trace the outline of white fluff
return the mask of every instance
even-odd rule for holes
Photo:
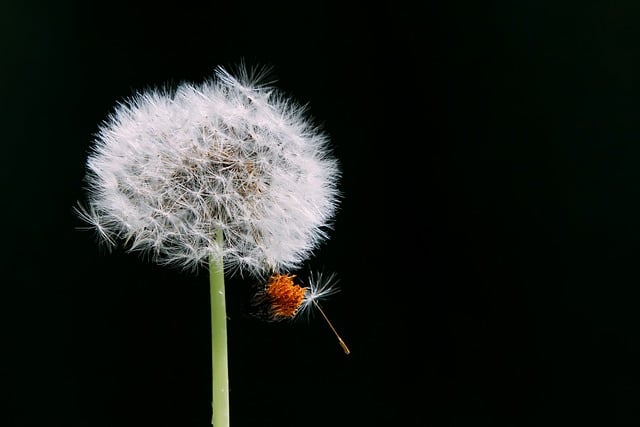
[[[328,138],[306,117],[304,108],[288,100],[272,86],[263,84],[243,69],[237,78],[218,67],[213,79],[200,85],[182,84],[173,92],[154,90],[139,94],[118,106],[101,127],[87,162],[88,203],[78,209],[79,215],[96,229],[101,240],[110,245],[123,241],[127,249],[148,254],[157,262],[188,268],[206,265],[211,257],[222,257],[226,270],[261,276],[298,267],[327,236],[326,232],[337,207],[339,195],[337,184],[340,173],[338,163],[328,150]],[[216,245],[215,230],[222,230],[224,238],[223,248]]]

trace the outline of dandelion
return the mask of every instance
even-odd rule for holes
[[[101,125],[88,158],[86,180],[87,200],[76,207],[78,215],[93,228],[99,241],[108,247],[120,244],[128,251],[141,253],[157,263],[193,270],[208,266],[210,279],[213,358],[213,423],[218,427],[228,426],[228,389],[224,274],[238,274],[264,278],[276,271],[288,271],[299,267],[327,237],[340,195],[338,190],[339,166],[328,147],[328,137],[309,119],[305,107],[293,102],[266,80],[266,70],[240,67],[235,76],[218,66],[213,77],[201,84],[182,83],[175,90],[155,89],[141,92],[119,104]]]

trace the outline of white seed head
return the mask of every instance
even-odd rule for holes
[[[340,174],[338,162],[330,153],[327,136],[306,116],[306,110],[285,97],[272,86],[261,82],[247,70],[241,70],[237,78],[221,68],[217,68],[214,78],[199,85],[183,83],[173,91],[155,89],[141,93],[118,105],[100,128],[87,162],[87,202],[77,213],[95,229],[100,240],[109,245],[124,242],[127,249],[148,254],[157,262],[188,268],[206,265],[211,257],[223,257],[225,270],[261,276],[276,271],[296,269],[327,236],[327,232],[338,205],[339,193],[337,185]],[[217,245],[215,235],[218,230],[223,233],[223,246]]]

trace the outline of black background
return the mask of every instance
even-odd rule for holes
[[[303,104],[325,128],[343,168],[341,188],[345,195],[330,238],[318,251],[308,266],[337,272],[342,290],[323,306],[353,352],[345,357],[322,318],[277,324],[260,323],[242,316],[243,282],[228,279],[231,420],[233,426],[561,426],[640,426],[640,367],[638,256],[640,252],[640,3],[635,1],[597,2],[424,2],[422,9],[402,2],[351,4],[299,2],[283,5],[217,2],[200,3],[26,2],[0,5],[3,274],[1,293],[2,355],[0,391],[2,426],[207,426],[210,420],[210,351],[207,277],[154,266],[130,254],[101,252],[92,235],[76,229],[81,225],[71,208],[82,195],[82,178],[92,135],[117,101],[147,87],[208,79],[216,66],[247,62],[272,66],[279,87]]]

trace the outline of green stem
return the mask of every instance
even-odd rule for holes
[[[224,271],[222,259],[211,257],[209,267],[210,287],[211,328],[212,340],[212,406],[213,412],[212,421],[213,427],[229,427],[229,395],[227,333]],[[222,231],[217,231],[216,238],[218,245],[222,246]]]

